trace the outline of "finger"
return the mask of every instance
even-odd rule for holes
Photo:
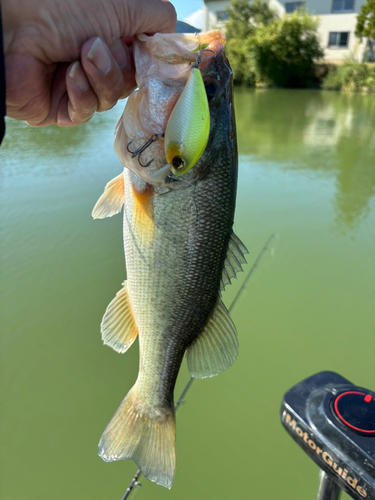
[[[174,33],[176,27],[177,17],[176,11],[173,5],[167,0],[135,0],[127,2],[123,2],[123,0],[111,0],[121,4],[123,11],[119,17],[120,20],[124,20],[132,19],[133,23],[130,27],[132,34],[146,33],[151,34],[159,32],[164,33]],[[123,32],[121,36],[129,36],[129,22],[125,25],[121,26]]]
[[[83,45],[81,55],[82,66],[91,86],[97,97],[98,101],[98,111],[103,111],[112,108],[120,98],[124,97],[134,85],[134,67],[132,64],[132,56],[128,47],[119,39],[112,47],[113,54],[100,38],[92,38]]]
[[[50,107],[50,90],[56,65],[47,66],[39,61],[28,55],[16,54],[12,54],[5,57],[6,93],[6,104],[7,116],[19,120],[27,121],[34,124],[43,121],[48,115]]]
[[[66,85],[65,78],[67,67],[70,65],[67,63],[60,63],[57,67],[53,76],[49,91],[49,110],[47,115],[44,120],[40,121],[35,118],[27,120],[27,123],[30,125],[39,127],[51,125],[56,123],[57,119],[57,114],[61,101],[66,93]]]
[[[122,94],[120,98],[127,98],[137,85],[135,78],[135,65],[133,55],[133,49],[131,40],[128,44],[123,40],[120,39],[111,46],[110,50],[118,65],[121,71],[123,80],[123,89]],[[124,57],[123,53],[124,49],[126,53],[126,63],[124,66]],[[128,37],[128,41],[130,40]]]
[[[98,101],[95,93],[91,86],[79,61],[69,66],[66,72],[66,82],[67,98],[60,103],[57,115],[57,124],[60,126],[70,126],[85,123],[91,119],[98,107]]]

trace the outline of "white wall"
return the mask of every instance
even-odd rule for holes
[[[320,21],[319,32],[322,46],[325,51],[325,58],[328,60],[343,60],[351,54],[356,55],[359,45],[359,41],[355,36],[355,31],[357,14],[332,14],[330,15],[323,15],[319,16]],[[328,46],[329,32],[349,32],[349,42],[347,48],[329,48]]]
[[[305,3],[305,7],[308,12],[314,15],[320,15],[331,14],[333,2],[333,0],[303,0]],[[354,12],[359,13],[362,5],[366,4],[366,0],[354,0]],[[270,2],[279,4],[280,7],[284,10],[285,3],[293,1],[294,0],[270,0]],[[346,15],[344,14],[337,14],[340,15]]]
[[[227,7],[229,7],[231,2],[227,0],[216,0],[214,1],[205,2],[204,6],[203,27],[203,31],[207,31],[214,28],[219,27],[223,24],[217,21],[216,12],[221,11],[225,11]]]

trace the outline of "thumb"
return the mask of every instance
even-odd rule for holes
[[[176,27],[177,17],[176,10],[170,1],[166,0],[136,0],[125,2],[122,0],[111,0],[118,4],[117,7],[119,13],[118,18],[122,26],[120,27],[121,33],[121,37],[127,37],[142,33],[153,34],[158,32],[167,33],[174,33]]]

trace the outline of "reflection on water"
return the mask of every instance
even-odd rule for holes
[[[238,88],[235,101],[239,151],[242,156],[251,156],[264,163],[265,169],[270,160],[277,168],[325,173],[335,177],[336,187],[334,198],[337,224],[342,228],[355,226],[356,221],[368,210],[369,200],[375,195],[375,99],[372,95],[342,94],[331,92],[296,90],[251,90]],[[98,114],[93,122],[77,127],[59,129],[54,126],[40,129],[29,127],[24,123],[8,120],[8,135],[0,151],[1,169],[0,178],[21,173],[29,175],[58,176],[74,172],[81,158],[85,157],[90,149],[95,151],[97,156],[112,149],[112,138],[114,119],[108,120],[108,116]],[[112,117],[120,115],[124,104],[120,103],[112,112]],[[57,157],[59,164],[58,168],[54,168]]]
[[[52,176],[60,176],[74,172],[81,158],[87,156],[88,150],[95,150],[99,156],[106,149],[112,150],[114,123],[113,119],[108,120],[108,114],[97,114],[94,120],[78,127],[72,127],[60,128],[54,125],[48,127],[36,128],[28,126],[23,122],[7,119],[7,134],[0,150],[0,178],[18,174]],[[120,116],[124,104],[120,102],[115,112],[111,111],[112,115]]]
[[[317,485],[317,468],[286,434],[278,421],[279,403],[285,391],[305,377],[324,369],[336,371],[359,385],[374,389],[375,316],[373,307],[375,294],[374,236],[375,220],[374,185],[374,96],[353,96],[311,91],[253,91],[238,89],[235,96],[240,152],[239,178],[235,230],[249,249],[248,263],[252,264],[271,233],[281,236],[271,242],[276,251],[267,250],[232,312],[240,343],[240,355],[232,368],[220,376],[195,382],[178,415],[178,464],[175,482],[170,493],[144,480],[136,500],[205,500],[249,497],[291,500],[313,496]],[[83,126],[67,129],[52,127],[37,130],[8,119],[8,133],[0,153],[0,239],[1,271],[0,392],[2,397],[0,443],[1,499],[12,500],[120,499],[137,467],[129,461],[106,464],[97,455],[97,444],[101,432],[138,374],[138,342],[122,356],[103,346],[98,329],[103,313],[125,279],[121,216],[93,221],[90,214],[106,183],[120,173],[121,165],[113,150],[113,134],[123,103]],[[223,294],[228,306],[247,275],[243,273]],[[175,394],[179,394],[189,377],[184,363]]]
[[[283,169],[309,170],[327,174],[335,177],[336,189],[334,203],[339,226],[352,226],[368,209],[369,200],[375,195],[375,98],[369,95],[339,94],[334,92],[277,90],[271,91],[239,89],[236,93],[236,112],[239,150],[242,155],[250,155],[261,161],[271,161]]]

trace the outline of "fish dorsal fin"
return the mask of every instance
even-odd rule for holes
[[[92,215],[93,219],[101,219],[112,216],[120,212],[124,201],[124,183],[123,174],[120,175],[111,180],[106,186],[103,193],[97,202],[93,210]]]
[[[108,345],[118,352],[123,353],[131,346],[137,336],[138,332],[133,316],[128,298],[127,288],[127,284],[126,280],[123,284],[123,288],[118,292],[107,308],[101,323],[101,331],[104,344]]]
[[[234,362],[238,354],[238,343],[235,325],[231,319],[228,312],[220,298],[217,303],[205,327],[193,344],[187,350],[187,362],[190,375],[195,378],[203,378],[215,376],[229,368]]]
[[[221,290],[225,290],[224,289],[226,285],[231,284],[231,280],[236,277],[236,273],[243,271],[242,266],[246,262],[245,254],[249,253],[246,247],[238,237],[232,232],[229,242],[228,248],[221,281]]]

